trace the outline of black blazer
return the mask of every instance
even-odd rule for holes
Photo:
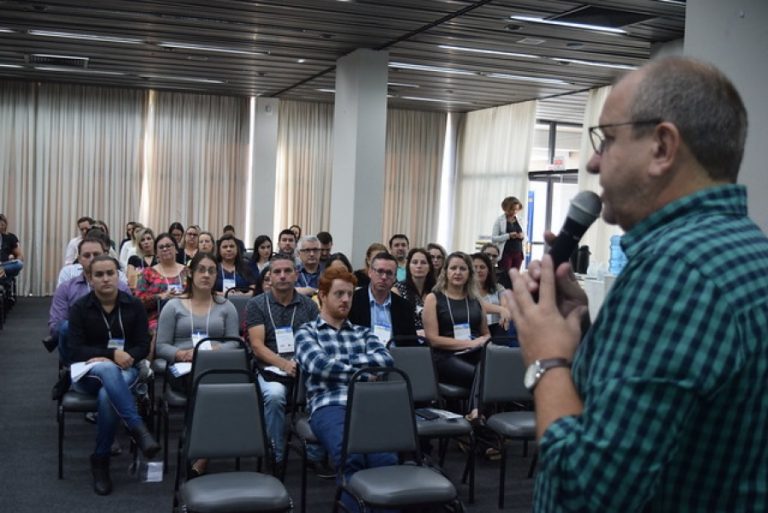
[[[416,337],[416,330],[414,322],[414,313],[412,305],[406,300],[395,294],[390,292],[391,296],[391,308],[390,313],[392,321],[392,337],[407,336]],[[354,292],[352,304],[348,320],[354,324],[371,328],[371,316],[368,287],[358,289]],[[411,345],[416,342],[410,341]]]

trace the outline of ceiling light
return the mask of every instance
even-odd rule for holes
[[[394,87],[414,88],[418,88],[421,86],[414,84],[403,83],[393,82],[388,82],[388,85]]]
[[[268,52],[241,49],[228,47],[212,46],[203,45],[191,43],[171,42],[159,42],[158,46],[166,48],[170,48],[203,51],[222,53],[250,55],[266,55]]]
[[[468,52],[503,56],[521,58],[539,59],[541,57],[534,55],[508,52],[496,50],[492,50],[479,48],[473,48],[457,46],[447,45],[438,45],[440,48]]]
[[[47,37],[56,37],[60,38],[84,40],[118,43],[135,44],[139,44],[143,43],[143,39],[133,38],[101,35],[82,33],[77,33],[61,31],[56,31],[32,29],[27,32],[31,35]]]
[[[327,93],[335,93],[335,89],[323,88],[319,88],[321,89],[316,89],[316,91]]]
[[[575,59],[559,58],[552,58],[552,60],[563,63],[584,65],[587,66],[601,67],[617,69],[628,70],[634,70],[638,68],[635,66],[624,64],[617,64],[601,62],[589,61]]]
[[[15,31],[13,30],[8,28],[2,27],[0,27],[0,33],[12,33]]]
[[[81,73],[102,75],[123,76],[127,73],[112,71],[98,70],[83,68],[75,68],[64,66],[34,66],[34,69],[38,71],[64,72],[75,73]]]
[[[220,80],[201,78],[192,77],[170,76],[151,74],[142,74],[138,76],[141,78],[161,80],[174,81],[183,81],[200,83],[221,84],[225,83],[224,81]]]
[[[543,83],[550,84],[568,85],[569,83],[565,81],[558,79],[554,79],[544,78],[529,76],[518,75],[503,73],[488,73],[484,75],[489,78],[498,78],[522,81]]]
[[[658,0],[661,2],[679,6],[684,7],[688,6],[687,5],[685,1],[675,0]]]
[[[14,64],[6,64],[0,63],[0,68],[6,68],[19,69],[24,67],[22,65]]]
[[[400,69],[444,73],[448,74],[469,75],[477,75],[477,73],[475,72],[459,69],[444,67],[396,62],[390,62],[389,67]]]
[[[510,16],[510,18],[519,21],[560,26],[597,31],[621,34],[627,34],[625,30],[613,27],[604,26],[580,23],[546,19],[537,17],[525,16]]]
[[[398,98],[405,100],[432,102],[444,103],[453,104],[462,104],[471,105],[474,103],[470,102],[453,100],[447,100],[432,98],[421,97],[409,96],[401,96]]]
[[[301,63],[299,64],[306,62],[306,59],[302,58],[298,59],[297,58],[297,63]]]

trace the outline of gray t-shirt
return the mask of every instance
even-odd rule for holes
[[[265,329],[265,346],[277,354],[277,344],[275,332],[275,324],[279,327],[292,326],[294,333],[305,323],[315,319],[319,314],[319,310],[315,302],[309,298],[294,292],[292,301],[286,306],[277,302],[271,292],[261,294],[249,300],[246,307],[246,324],[248,328],[254,326],[263,325]]]
[[[222,304],[214,300],[209,314],[197,315],[193,316],[180,298],[174,298],[167,302],[160,313],[157,330],[157,356],[171,362],[175,361],[176,351],[189,349],[193,348],[192,333],[196,331],[207,334],[207,337],[239,337],[238,315],[234,305],[226,299]],[[226,342],[221,346],[234,348],[239,345],[234,342]]]

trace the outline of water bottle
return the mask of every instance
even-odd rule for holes
[[[615,235],[610,238],[610,250],[609,273],[616,276],[619,275],[626,265],[627,259],[620,245],[621,236]]]

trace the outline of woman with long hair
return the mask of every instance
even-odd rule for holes
[[[367,247],[364,268],[355,271],[354,274],[357,280],[357,287],[362,288],[367,288],[370,284],[369,271],[371,262],[374,256],[381,252],[388,253],[387,247],[381,243],[375,242]]]
[[[154,245],[155,239],[153,231],[149,228],[142,228],[134,228],[133,237],[136,241],[136,254],[131,256],[128,260],[127,271],[127,275],[128,283],[132,290],[136,288],[139,277],[147,267],[151,267],[158,264],[154,249]]]
[[[139,277],[136,288],[136,295],[143,303],[147,311],[149,322],[150,331],[154,332],[157,327],[157,321],[159,313],[159,302],[179,296],[184,291],[184,284],[187,274],[187,267],[176,262],[177,248],[175,240],[169,233],[161,233],[155,240],[154,249],[157,260],[157,264],[144,270]]]
[[[424,301],[427,295],[430,294],[436,283],[431,260],[428,251],[423,248],[413,248],[408,252],[406,263],[406,279],[402,282],[396,282],[393,288],[393,292],[399,295],[408,301],[412,306],[414,313],[414,321],[418,336],[425,336],[422,315],[424,307]]]
[[[202,253],[209,253],[215,256],[216,244],[216,240],[212,233],[207,231],[201,231],[198,237],[198,251]]]
[[[446,258],[447,254],[446,250],[439,244],[433,242],[429,242],[427,246],[427,250],[429,254],[433,269],[435,278],[436,279],[439,275],[445,263]]]
[[[245,295],[252,296],[255,290],[256,280],[252,274],[247,264],[243,261],[234,235],[229,233],[222,236],[217,243],[217,259],[219,263],[219,270],[214,287],[217,294],[225,295],[230,290],[229,294]]]
[[[177,257],[177,262],[187,265],[199,250],[199,239],[198,239],[201,230],[199,226],[195,225],[189,225],[185,233],[182,247],[178,250]]]
[[[484,252],[479,252],[472,255],[472,259],[475,272],[475,277],[481,302],[486,312],[489,330],[492,336],[504,336],[511,319],[511,314],[507,306],[507,298],[504,292],[504,288],[497,284],[494,270],[492,266],[491,259]]]
[[[470,419],[477,419],[476,400],[477,385],[476,378],[476,369],[480,359],[482,347],[490,337],[485,313],[478,297],[472,261],[469,256],[461,252],[454,252],[449,255],[433,290],[426,298],[422,315],[425,335],[432,348],[439,381],[472,389],[470,397]]]
[[[266,235],[260,235],[255,238],[253,246],[253,250],[250,263],[251,270],[254,275],[258,275],[269,265],[273,252],[273,245],[270,237]]]
[[[209,253],[198,252],[191,260],[183,292],[180,296],[172,299],[164,306],[158,320],[157,335],[157,356],[171,363],[192,361],[196,345],[206,338],[239,337],[238,314],[233,304],[223,298],[216,295],[213,288],[218,272],[218,265],[214,256]],[[174,389],[188,393],[190,388],[191,373],[175,379],[171,373],[168,377],[169,383]],[[230,341],[220,343],[211,341],[211,350],[239,347],[236,342]],[[205,468],[205,460],[198,460],[193,465],[193,472],[199,475],[203,473]]]
[[[173,222],[169,227],[167,232],[173,237],[176,242],[177,247],[182,247],[183,241],[185,231],[183,225],[179,222]]]

